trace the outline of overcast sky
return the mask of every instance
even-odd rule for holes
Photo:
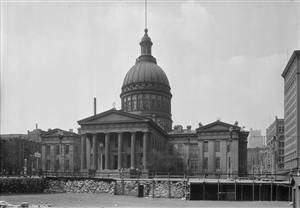
[[[171,86],[172,100],[172,114],[173,124],[192,125],[193,129],[198,127],[198,123],[208,124],[218,119],[230,123],[237,121],[248,129],[261,129],[264,133],[265,129],[276,116],[283,117],[283,80],[281,74],[293,50],[300,49],[299,1],[269,1],[262,3],[258,1],[217,1],[212,3],[200,1],[148,1],[148,21],[149,35],[153,42],[152,53],[166,73]],[[140,52],[139,43],[143,35],[144,25],[144,6],[142,1],[117,1],[111,2],[83,1],[71,2],[37,1],[25,2],[1,2],[1,133],[23,133],[34,128],[36,123],[43,129],[59,127],[63,129],[78,128],[77,121],[93,114],[93,97],[97,96],[98,112],[111,109],[114,101],[116,108],[120,110],[120,96],[122,83],[126,73],[134,63]]]

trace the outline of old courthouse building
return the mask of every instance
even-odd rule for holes
[[[148,35],[148,31],[146,28],[140,44],[141,48],[141,54],[136,60],[135,64],[127,73],[124,79],[120,94],[121,102],[121,110],[113,109],[77,121],[80,126],[81,166],[81,173],[87,173],[94,170],[96,176],[104,172],[117,172],[122,169],[122,171],[127,172],[138,169],[145,172],[150,171],[148,165],[153,151],[160,152],[166,152],[168,148],[172,152],[180,155],[184,160],[186,169],[193,172],[220,173],[230,173],[235,174],[247,172],[247,140],[248,132],[243,131],[236,123],[233,125],[218,121],[212,123],[204,126],[200,125],[196,130],[192,130],[190,125],[186,131],[179,127],[172,129],[171,99],[172,97],[169,81],[164,71],[157,64],[156,58],[152,56],[151,52],[152,42]]]

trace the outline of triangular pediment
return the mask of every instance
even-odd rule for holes
[[[118,110],[113,109],[108,111],[86,118],[77,122],[81,125],[84,124],[92,124],[111,123],[136,122],[140,121],[144,121],[146,119],[143,117],[139,116],[128,113],[122,111],[118,111]]]
[[[67,131],[61,129],[55,128],[57,129],[53,129],[46,132],[41,135],[43,137],[56,137],[65,136],[63,137],[70,136],[77,136],[77,134],[73,132]]]
[[[229,131],[230,129],[231,128],[236,129],[240,129],[240,127],[236,126],[226,123],[220,121],[216,121],[216,122],[211,123],[207,125],[200,127],[197,129],[197,132],[202,131],[200,132],[211,131]]]

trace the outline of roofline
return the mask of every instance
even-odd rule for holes
[[[94,123],[82,123],[94,117],[100,117],[104,115],[108,114],[112,112],[118,113],[123,115],[126,116],[134,118],[141,120],[139,121],[127,121],[121,122],[119,123],[130,122],[134,123],[141,122],[148,123],[152,124],[154,128],[155,128],[159,131],[166,136],[168,135],[166,131],[150,118],[145,117],[130,113],[126,112],[122,110],[117,110],[114,108],[111,109],[98,114],[88,117],[78,121],[76,122],[80,125],[91,125]],[[106,122],[104,123],[101,124],[108,124],[112,122]],[[113,122],[113,123],[117,123],[115,122]]]
[[[286,75],[289,70],[290,66],[296,57],[300,57],[300,50],[294,50],[284,70],[281,75],[284,79]]]
[[[114,108],[111,109],[103,112],[102,112],[98,114],[87,117],[76,122],[80,125],[84,124],[82,123],[92,118],[97,118],[110,113],[113,112],[114,112],[130,117],[142,120],[146,120],[146,118],[141,116],[130,113],[128,113],[122,110],[117,110]]]
[[[196,130],[197,133],[202,130],[208,127],[213,126],[213,125],[218,123],[228,125],[226,126],[231,126],[233,127],[233,131],[238,130],[240,131],[241,129],[241,127],[231,124],[227,123],[217,120],[217,121],[210,123],[206,125],[204,125],[200,127],[199,126]],[[215,131],[216,130],[212,131],[215,132]],[[219,131],[224,131],[222,130],[221,130]],[[229,133],[229,130],[228,131]]]
[[[67,131],[59,128],[53,128],[55,129],[51,129],[51,130],[46,132],[42,134],[41,133],[41,137],[57,137],[53,135],[49,135],[52,133],[56,131],[61,131],[69,134],[71,135],[62,135],[65,137],[69,137],[78,136],[80,135],[74,132]]]
[[[168,136],[170,137],[174,137],[181,136],[186,137],[190,136],[197,137],[197,132],[191,133],[174,133],[168,132]]]

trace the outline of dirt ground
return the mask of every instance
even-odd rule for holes
[[[38,207],[42,208],[49,207],[199,207],[203,208],[208,207],[224,207],[252,208],[260,207],[258,208],[293,207],[287,202],[275,202],[277,201],[269,202],[265,201],[249,202],[245,202],[237,201],[239,202],[221,201],[189,201],[178,199],[148,198],[140,198],[133,196],[119,196],[107,194],[102,194],[62,193],[57,194],[22,194],[4,195],[0,196],[0,201],[6,201],[12,204],[18,204],[22,202],[28,202],[31,208]]]

